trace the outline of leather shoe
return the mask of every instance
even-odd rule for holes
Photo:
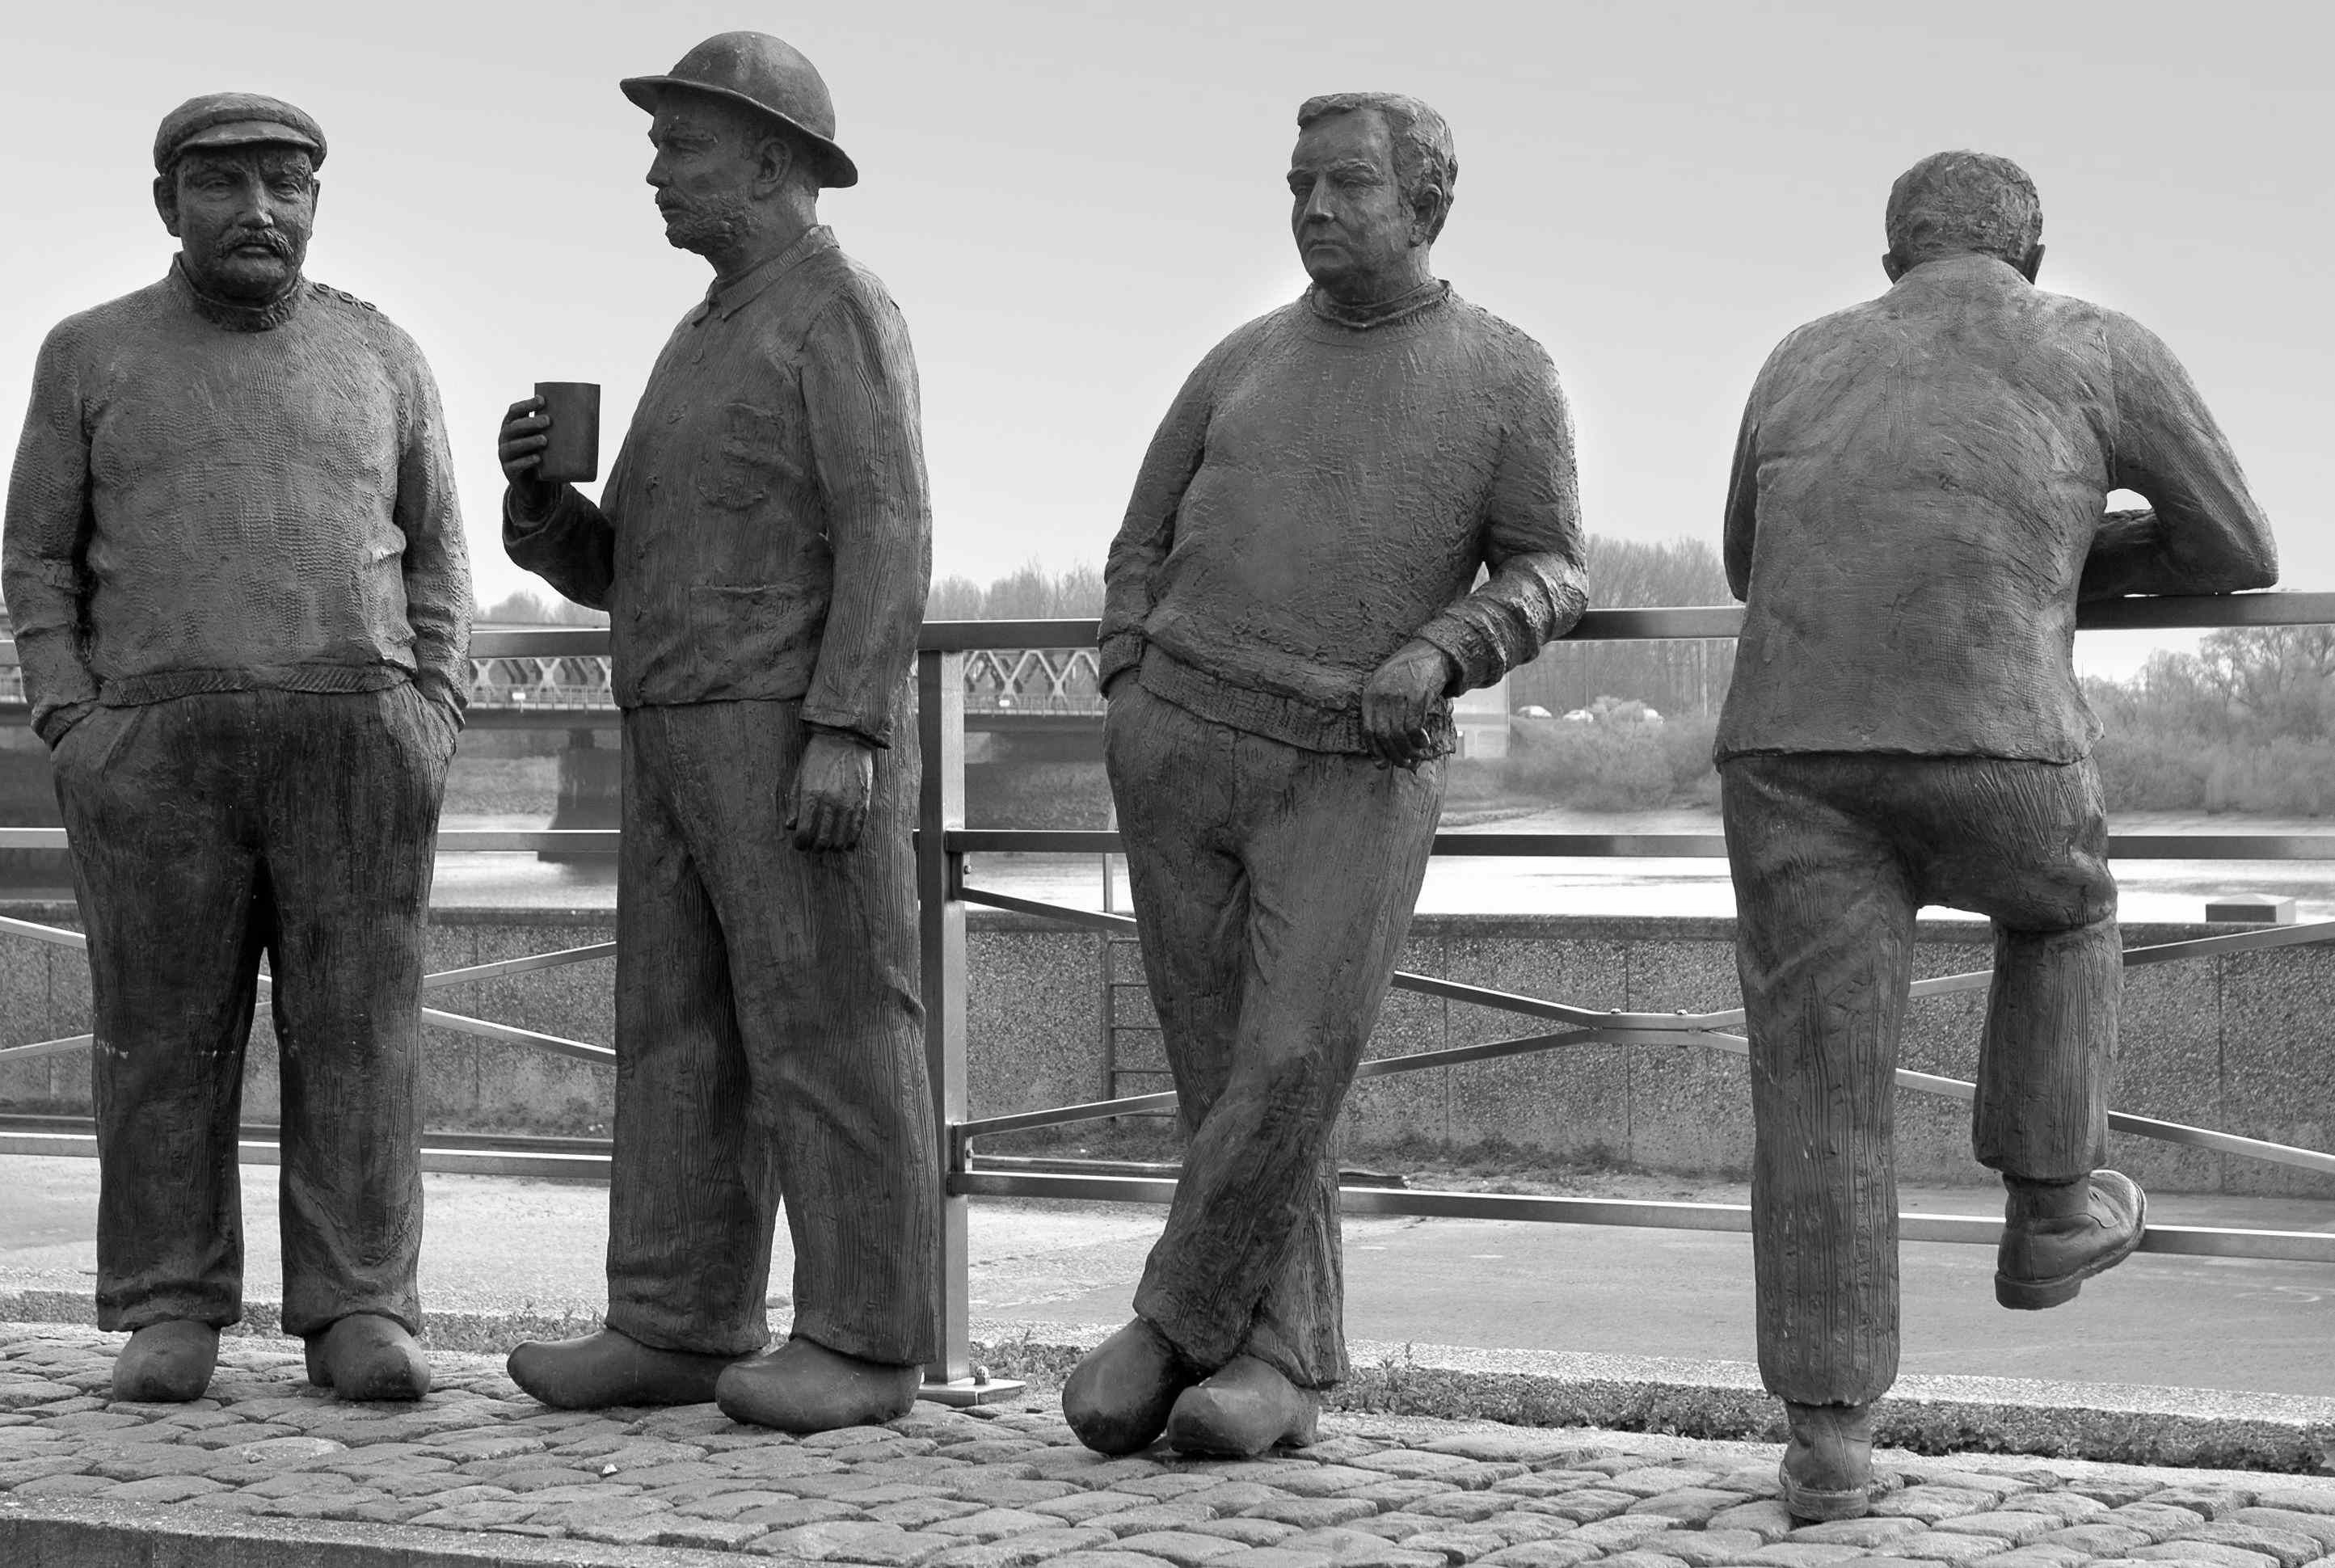
[[[1113,1457],[1138,1453],[1158,1437],[1179,1395],[1202,1376],[1151,1323],[1138,1317],[1116,1332],[1084,1358],[1065,1381],[1061,1402],[1067,1422],[1080,1442],[1090,1449]]]
[[[880,1424],[907,1413],[923,1381],[920,1366],[874,1362],[852,1357],[797,1337],[767,1354],[734,1362],[719,1374],[714,1397],[721,1409],[735,1421],[804,1435],[857,1426]]]
[[[2101,1169],[2077,1182],[2044,1184],[2007,1176],[2006,1230],[1999,1249],[1996,1295],[2001,1306],[2019,1310],[2044,1310],[2075,1299],[2083,1281],[2115,1266],[2136,1249],[2146,1231],[2146,1199],[2141,1188],[2127,1176]]]
[[[1807,1405],[1786,1401],[1790,1435],[1779,1468],[1782,1502],[1793,1518],[1815,1522],[1855,1519],[1868,1513],[1873,1494],[1871,1405]]]
[[[619,1406],[671,1406],[712,1402],[720,1373],[737,1358],[651,1347],[615,1329],[605,1327],[593,1334],[562,1341],[524,1342],[509,1355],[507,1372],[521,1389],[544,1404],[561,1408],[597,1408]]]
[[[1319,1393],[1297,1388],[1280,1373],[1257,1358],[1243,1354],[1176,1399],[1166,1428],[1168,1443],[1181,1454],[1245,1459],[1277,1445],[1304,1446],[1315,1441],[1320,1405]]]
[[[432,1383],[429,1362],[412,1334],[397,1321],[379,1314],[358,1312],[338,1319],[324,1333],[305,1337],[306,1370],[312,1385],[333,1389],[339,1399],[360,1401],[414,1400],[427,1394]]]
[[[191,1320],[167,1320],[135,1330],[117,1358],[112,1374],[112,1399],[127,1402],[186,1402],[203,1397],[216,1366],[218,1328]]]

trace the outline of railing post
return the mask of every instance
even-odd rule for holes
[[[940,1251],[936,1322],[939,1359],[927,1369],[927,1395],[936,1392],[932,1384],[970,1386],[967,1199],[946,1190],[952,1168],[951,1128],[968,1116],[965,1081],[965,905],[959,896],[958,858],[945,847],[945,834],[964,825],[965,654],[926,650],[917,653],[916,723],[923,766],[916,857],[922,994],[926,1021],[926,1052],[940,1148]]]

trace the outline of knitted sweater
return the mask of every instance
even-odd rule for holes
[[[469,568],[437,391],[418,348],[371,305],[320,284],[303,282],[273,305],[246,308],[200,297],[175,264],[165,280],[65,320],[44,342],[8,492],[2,586],[13,620],[36,731],[59,709],[91,701],[126,706],[194,692],[263,688],[325,692],[376,689],[409,678],[459,715],[468,688]]]
[[[1362,752],[1360,692],[1373,670],[1414,636],[1440,647],[1458,672],[1447,694],[1493,682],[1574,625],[1584,605],[1582,544],[1570,414],[1548,357],[1531,338],[1445,289],[1419,309],[1366,329],[1324,318],[1308,296],[1240,328],[1205,358],[1180,392],[1150,446],[1108,562],[1100,665],[1103,681],[1139,663],[1144,688],[1204,717],[1313,750]]]

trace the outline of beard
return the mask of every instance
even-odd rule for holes
[[[751,232],[752,202],[742,193],[722,192],[706,195],[664,209],[664,218],[669,245],[707,256],[736,247]]]

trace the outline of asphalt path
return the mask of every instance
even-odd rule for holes
[[[1348,1331],[1356,1341],[1748,1361],[1754,1360],[1749,1241],[1746,1235],[1493,1221],[1364,1216],[1345,1223]],[[1992,1302],[1991,1247],[1911,1243],[1904,1246],[1904,1371],[2335,1396],[2335,1269],[2315,1264],[2140,1255],[2085,1287],[2078,1302],[2047,1313],[2006,1312]],[[426,1310],[584,1315],[602,1310],[606,1189],[594,1185],[520,1178],[430,1175],[421,1288]],[[1162,1210],[1082,1204],[981,1200],[971,1211],[971,1310],[975,1321],[1082,1327],[1122,1322]],[[0,1167],[0,1291],[50,1290],[85,1295],[93,1279],[97,1162],[83,1158],[11,1157]],[[2335,1202],[2178,1195],[2154,1195],[2151,1217],[2165,1224],[2335,1232]],[[249,1296],[272,1301],[281,1293],[274,1167],[252,1166],[244,1172]],[[1981,1188],[1905,1190],[1907,1212],[1999,1214],[1999,1200]],[[781,1224],[771,1306],[785,1309],[792,1265]],[[1741,1190],[1709,1184],[1675,1195],[1741,1203]]]

